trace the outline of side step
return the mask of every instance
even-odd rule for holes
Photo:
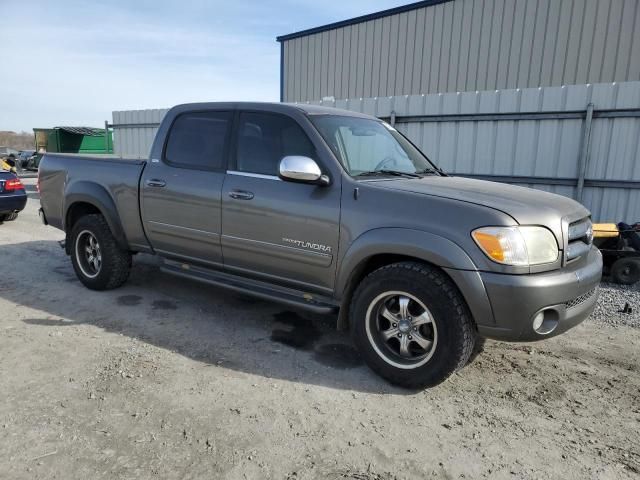
[[[319,314],[329,314],[337,312],[338,304],[329,297],[309,293],[256,280],[191,265],[164,259],[160,269],[164,272],[184,278],[190,279],[260,298],[307,310]]]

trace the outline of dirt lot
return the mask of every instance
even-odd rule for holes
[[[92,478],[261,478],[286,479],[503,478],[622,479],[640,477],[640,328],[589,321],[563,336],[536,344],[514,345],[488,341],[485,352],[473,363],[436,389],[410,393],[387,385],[364,366],[346,336],[331,329],[335,319],[311,316],[161,274],[152,257],[137,257],[131,279],[125,287],[105,294],[88,291],[75,279],[70,262],[57,244],[62,232],[39,225],[33,181],[28,181],[32,199],[20,219],[0,226],[0,478]],[[640,305],[630,296],[635,316]]]

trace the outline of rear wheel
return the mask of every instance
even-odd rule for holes
[[[0,222],[8,221],[12,221],[18,218],[18,213],[16,212],[12,212],[14,213],[0,215]]]
[[[625,285],[630,285],[634,284],[640,280],[640,259],[636,258],[623,257],[615,261],[611,267],[611,276],[614,282]]]
[[[431,266],[415,262],[402,262],[383,267],[368,275],[357,288],[353,298],[350,310],[353,340],[367,363],[374,371],[392,383],[409,388],[420,388],[434,386],[442,382],[458,369],[467,364],[476,341],[476,336],[471,317],[464,301],[454,284],[443,272]]]
[[[85,216],[79,219],[72,228],[70,237],[71,245],[71,257],[73,266],[79,280],[88,288],[95,290],[107,290],[119,287],[127,280],[131,267],[131,256],[130,252],[122,250],[118,245],[102,215],[93,214]]]

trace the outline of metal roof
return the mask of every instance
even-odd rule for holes
[[[59,127],[54,127],[55,130],[62,130],[69,133],[74,134],[88,136],[105,136],[104,129],[88,127],[79,127],[61,126]]]
[[[327,31],[348,26],[381,18],[405,12],[448,2],[455,0],[424,0],[422,1],[397,7],[341,21],[288,34],[277,37],[277,42],[282,42],[293,39]]]

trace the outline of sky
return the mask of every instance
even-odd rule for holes
[[[234,0],[228,1],[208,0],[0,0],[0,59],[3,65],[0,80],[0,130],[29,131],[35,127],[72,126],[103,126],[105,120],[112,121],[111,111],[163,107],[191,101],[279,101],[280,48],[275,38],[282,35],[409,3],[401,0]]]

